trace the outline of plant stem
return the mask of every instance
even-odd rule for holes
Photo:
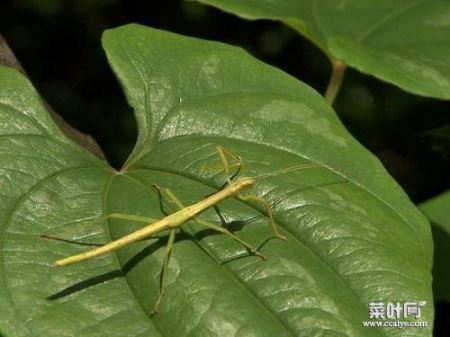
[[[346,65],[340,61],[336,60],[332,60],[332,72],[331,77],[326,90],[325,96],[325,100],[331,105],[333,105],[335,99],[340,89],[344,75],[346,67]]]

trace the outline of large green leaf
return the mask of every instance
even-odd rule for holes
[[[323,50],[330,58],[339,60],[350,66],[416,94],[446,99],[450,99],[450,15],[450,2],[439,0],[420,0],[416,1],[406,0],[349,0],[331,1],[297,0],[196,0],[249,19],[263,19],[280,20],[308,38]]]
[[[136,147],[123,169],[117,172],[66,138],[51,120],[30,83],[18,73],[8,68],[0,68],[1,243],[0,300],[0,333],[6,336],[387,336],[430,336],[433,315],[430,274],[432,245],[429,225],[376,159],[348,134],[331,109],[315,91],[282,72],[258,61],[240,49],[217,43],[189,38],[136,25],[129,25],[105,32],[103,41],[110,63],[121,82],[138,121],[139,137]],[[186,204],[193,203],[218,190],[224,182],[215,148],[218,144],[243,157],[244,165],[241,174],[250,176],[305,163],[319,163],[322,167],[273,176],[260,181],[253,191],[273,204],[276,219],[289,241],[269,240],[271,233],[265,210],[252,204],[229,199],[219,205],[220,217],[237,235],[262,249],[269,259],[262,262],[228,237],[205,231],[193,223],[186,223],[175,244],[169,270],[167,292],[158,315],[150,317],[150,309],[157,295],[165,235],[138,243],[109,255],[60,269],[50,267],[55,260],[88,249],[87,244],[102,243],[134,230],[142,225],[124,221],[94,221],[107,213],[119,212],[156,217],[163,217],[152,183],[169,188]],[[364,328],[361,321],[367,320],[369,301],[399,302],[411,300],[428,300],[421,317],[430,324],[426,329]],[[79,244],[39,239],[41,233],[83,242]],[[221,223],[217,212],[209,209],[200,217]]]
[[[450,250],[450,190],[425,202],[420,205],[420,208],[428,218],[432,226],[433,239],[435,248],[434,253],[433,282],[434,296],[435,300],[445,300],[450,301],[450,266],[449,262]]]

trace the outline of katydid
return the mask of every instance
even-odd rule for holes
[[[279,231],[275,221],[270,203],[261,197],[254,195],[242,195],[241,192],[254,186],[258,180],[266,177],[308,168],[322,167],[317,164],[309,164],[294,166],[253,177],[240,177],[233,181],[232,177],[236,176],[242,165],[242,158],[217,145],[216,149],[223,167],[227,180],[225,187],[202,200],[189,206],[184,206],[169,189],[163,189],[154,183],[153,186],[158,192],[160,199],[163,191],[179,209],[179,210],[159,220],[140,216],[116,213],[107,215],[103,218],[114,218],[146,223],[147,225],[131,233],[104,245],[81,253],[58,260],[53,265],[58,266],[64,266],[77,263],[101,255],[112,252],[122,247],[164,231],[169,230],[169,236],[161,272],[159,295],[154,306],[152,313],[158,313],[160,302],[164,293],[164,279],[175,237],[175,230],[188,221],[193,220],[199,224],[227,235],[238,242],[254,255],[264,260],[265,256],[251,245],[238,237],[222,226],[202,220],[196,216],[226,199],[235,197],[240,200],[259,203],[265,207],[275,237],[282,240],[287,240]],[[227,156],[236,161],[238,169],[230,179]],[[42,236],[46,238],[55,239],[49,236]]]

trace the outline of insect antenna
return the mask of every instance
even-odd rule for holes
[[[278,175],[296,171],[304,169],[315,168],[322,168],[325,166],[318,164],[304,164],[302,165],[297,165],[277,170],[271,172],[258,175],[251,177],[255,180],[258,180],[273,176],[277,176]]]

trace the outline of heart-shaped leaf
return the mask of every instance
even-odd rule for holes
[[[189,38],[136,25],[129,25],[105,32],[103,43],[110,62],[135,110],[139,132],[138,141],[124,168],[119,173],[65,137],[46,112],[36,92],[23,76],[8,68],[0,68],[1,243],[0,332],[3,336],[194,336],[430,336],[433,314],[430,276],[432,243],[428,224],[376,159],[349,135],[330,108],[316,92],[283,72],[261,63],[242,50],[222,44]],[[258,205],[230,198],[202,214],[201,218],[226,225],[237,235],[260,249],[269,258],[263,262],[227,236],[204,230],[194,223],[185,223],[175,243],[166,281],[168,288],[158,315],[151,317],[150,310],[156,298],[166,235],[142,241],[111,254],[78,264],[58,269],[52,267],[53,261],[119,237],[142,226],[131,221],[101,221],[102,216],[113,213],[125,213],[156,218],[164,216],[157,197],[151,187],[153,183],[172,190],[184,204],[192,204],[219,190],[225,180],[215,148],[218,144],[243,158],[244,164],[239,175],[253,176],[306,163],[317,163],[321,166],[262,178],[251,192],[270,201],[275,217],[288,241],[273,240],[266,211]],[[428,301],[422,309],[422,318],[429,326],[420,329],[366,328],[361,322],[368,320],[368,302],[393,302]],[[40,240],[42,234],[64,238],[72,242]]]
[[[307,0],[279,0],[275,2],[271,0],[196,0],[249,19],[263,19],[280,20],[311,40],[332,59],[337,59],[352,67],[416,94],[446,99],[450,99],[450,15],[450,2],[439,0],[420,0],[416,1],[404,0],[380,0],[376,1],[364,0],[321,1]]]

